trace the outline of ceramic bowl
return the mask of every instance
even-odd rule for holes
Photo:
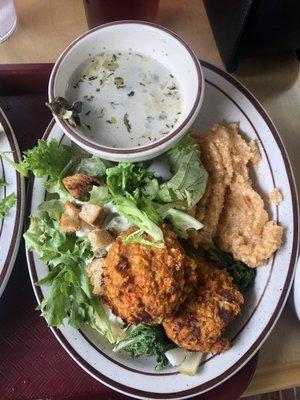
[[[102,143],[98,132],[93,132],[93,128],[89,131],[83,126],[73,127],[65,120],[55,117],[56,121],[70,139],[89,152],[103,158],[115,161],[140,161],[152,158],[161,154],[176,144],[187,132],[196,118],[202,103],[204,91],[204,79],[199,61],[193,52],[183,40],[174,33],[160,26],[146,22],[126,21],[120,21],[99,26],[84,34],[69,45],[56,62],[50,77],[49,86],[49,102],[59,96],[65,97],[68,86],[71,82],[72,73],[81,65],[100,54],[103,50],[108,49],[113,52],[126,52],[130,51],[153,57],[169,70],[176,77],[180,87],[183,100],[183,105],[178,126],[176,126],[160,139],[144,144],[139,147],[131,147],[130,140],[119,147],[110,147]],[[119,134],[125,134],[121,130]]]

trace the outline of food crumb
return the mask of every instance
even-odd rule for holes
[[[261,160],[261,155],[259,150],[257,141],[253,140],[251,140],[248,144],[251,150],[252,155],[251,160],[253,165],[256,166],[258,165]]]
[[[281,190],[277,188],[274,188],[272,192],[270,193],[269,198],[269,203],[272,204],[277,205],[281,203],[283,199],[283,196]]]

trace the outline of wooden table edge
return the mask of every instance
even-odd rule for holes
[[[264,393],[277,391],[295,387],[300,386],[300,362],[291,362],[293,363],[280,364],[272,366],[259,368],[256,371],[253,377],[252,381],[242,397],[258,395]]]

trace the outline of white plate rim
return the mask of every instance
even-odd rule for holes
[[[24,218],[25,204],[25,183],[24,178],[19,172],[15,171],[17,191],[16,195],[17,199],[15,207],[16,207],[16,215],[11,242],[8,249],[6,258],[2,267],[1,265],[0,282],[0,297],[1,297],[7,284],[13,268],[19,248],[22,232]],[[13,130],[3,110],[0,107],[0,124],[2,125],[11,149],[13,158],[13,161],[17,163],[21,161],[21,156],[17,140]]]
[[[87,372],[96,379],[113,389],[128,395],[140,398],[173,398],[187,398],[204,392],[217,386],[229,378],[245,365],[253,355],[257,352],[269,335],[277,321],[286,302],[293,280],[298,251],[299,234],[298,230],[299,218],[298,201],[296,187],[293,173],[289,159],[283,143],[275,127],[267,113],[255,97],[239,82],[229,74],[206,62],[201,61],[202,65],[218,74],[238,89],[252,104],[269,128],[276,142],[282,156],[286,169],[289,181],[292,200],[293,212],[293,223],[294,231],[292,251],[287,277],[285,281],[281,295],[272,316],[256,341],[242,357],[224,373],[216,378],[201,385],[184,391],[169,393],[158,393],[148,392],[126,386],[115,381],[105,376],[95,369],[81,357],[67,341],[59,330],[51,328],[57,339],[73,359]],[[35,294],[39,303],[43,297],[40,288],[33,285],[36,280],[34,261],[31,253],[26,251],[27,260],[30,274]],[[45,132],[44,139],[48,136],[54,125],[54,119],[49,125]],[[32,190],[33,184],[32,178],[28,188]],[[29,193],[28,199],[30,206],[31,201]]]

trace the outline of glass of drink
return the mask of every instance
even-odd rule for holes
[[[159,4],[159,0],[83,0],[88,25],[90,29],[101,24],[113,21],[122,20],[140,20],[154,22],[156,18]]]
[[[13,33],[16,27],[17,20],[15,8],[13,0],[0,0],[0,43],[1,43],[8,39]]]

